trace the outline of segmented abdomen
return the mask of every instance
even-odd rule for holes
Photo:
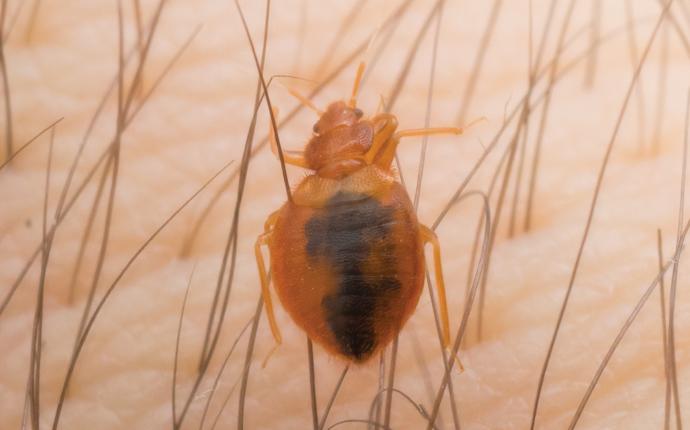
[[[275,288],[284,307],[299,326],[305,330],[311,339],[335,353],[357,362],[364,362],[395,336],[416,306],[421,291],[424,264],[418,225],[410,202],[402,185],[395,183],[382,189],[378,195],[341,190],[331,195],[318,208],[287,203],[283,208],[275,226],[271,246],[271,262]]]
[[[324,208],[305,225],[307,254],[312,258],[329,264],[338,282],[335,291],[325,296],[322,301],[327,322],[337,341],[342,353],[356,360],[362,360],[375,349],[377,342],[375,327],[376,319],[384,316],[381,312],[387,308],[387,299],[399,293],[400,283],[397,276],[395,239],[391,230],[395,223],[394,208],[381,205],[376,199],[365,195],[354,195],[341,192],[332,197]]]

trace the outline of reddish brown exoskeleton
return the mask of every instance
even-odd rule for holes
[[[392,341],[416,308],[423,287],[425,266],[424,245],[432,244],[444,346],[449,345],[449,323],[438,239],[433,231],[419,223],[408,195],[391,167],[399,140],[404,137],[437,134],[462,134],[461,128],[431,128],[397,131],[398,121],[393,114],[381,113],[367,119],[356,105],[356,95],[364,68],[363,63],[359,68],[350,102],[336,101],[322,113],[307,100],[300,99],[321,115],[313,130],[313,135],[303,152],[283,151],[285,163],[313,171],[293,190],[292,199],[268,217],[263,234],[256,240],[255,251],[269,324],[276,342],[282,341],[275,319],[269,287],[269,279],[261,250],[262,245],[268,245],[271,258],[271,272],[276,292],[285,310],[310,338],[330,352],[354,362],[364,362]],[[272,129],[272,147],[276,155],[278,150]]]

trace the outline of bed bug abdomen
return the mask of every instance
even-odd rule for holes
[[[416,305],[421,291],[424,264],[416,218],[408,198],[399,184],[394,184],[382,195],[377,196],[351,191],[339,191],[327,199],[322,207],[309,209],[288,203],[282,210],[275,227],[276,241],[290,240],[292,252],[286,253],[272,250],[273,272],[276,279],[276,289],[283,305],[298,323],[312,338],[320,340],[332,351],[358,362],[365,361],[376,351],[387,344],[400,329]],[[307,308],[303,300],[294,298],[306,294],[314,296]],[[321,284],[307,287],[320,278]]]
[[[394,221],[394,209],[380,204],[376,199],[365,195],[348,195],[341,192],[332,197],[319,215],[314,216],[305,226],[308,253],[312,259],[322,259],[331,266],[338,281],[337,289],[323,298],[322,304],[327,322],[343,354],[360,361],[373,351],[377,343],[375,328],[375,318],[389,297],[399,293],[400,287],[395,265],[395,245],[391,231]],[[372,259],[377,260],[377,264],[370,264]]]

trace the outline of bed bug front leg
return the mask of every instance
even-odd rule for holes
[[[368,165],[376,163],[380,166],[384,166],[385,164],[381,162],[381,155],[387,147],[392,145],[394,147],[393,152],[394,153],[397,142],[390,142],[398,125],[398,121],[396,116],[388,113],[382,113],[377,115],[371,120],[374,124],[374,136],[370,147],[365,154],[364,158]]]
[[[262,296],[266,309],[266,313],[270,328],[277,345],[281,345],[282,338],[276,322],[269,288],[270,282],[269,275],[266,268],[261,249],[262,245],[268,245],[271,239],[273,227],[280,212],[276,211],[269,216],[265,222],[264,233],[259,236],[255,244],[255,252],[262,290]]]
[[[303,152],[282,149],[284,162],[287,164],[294,165],[303,168],[309,168],[306,160],[305,160]],[[276,138],[276,131],[273,126],[272,120],[270,123],[269,137],[272,153],[278,158],[280,158],[278,146]],[[273,115],[277,122],[278,113],[278,109],[273,106]]]
[[[397,118],[394,115],[385,113],[377,115],[374,119],[376,126],[374,139],[370,148],[365,155],[365,160],[370,164],[376,164],[381,167],[387,169],[393,161],[398,144],[401,138],[407,137],[431,135],[459,135],[465,132],[463,128],[454,127],[426,128],[405,130],[394,132],[398,124]]]

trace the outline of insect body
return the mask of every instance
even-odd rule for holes
[[[424,245],[430,242],[433,246],[435,277],[439,300],[444,346],[449,344],[449,326],[438,240],[432,231],[418,222],[408,195],[391,168],[397,145],[401,137],[432,134],[461,134],[459,127],[397,131],[397,120],[394,115],[383,113],[364,120],[362,110],[356,108],[355,97],[363,69],[361,64],[350,103],[339,101],[330,105],[314,126],[314,134],[303,152],[283,151],[284,162],[315,172],[303,180],[292,194],[292,198],[266,220],[264,233],[257,240],[255,250],[269,323],[276,342],[281,343],[281,335],[275,320],[269,288],[269,279],[261,250],[261,245],[268,245],[271,259],[271,272],[276,292],[285,310],[312,340],[334,354],[355,362],[364,362],[389,343],[399,332],[416,307],[423,287],[425,266]],[[277,154],[278,148],[272,131],[272,148]]]

